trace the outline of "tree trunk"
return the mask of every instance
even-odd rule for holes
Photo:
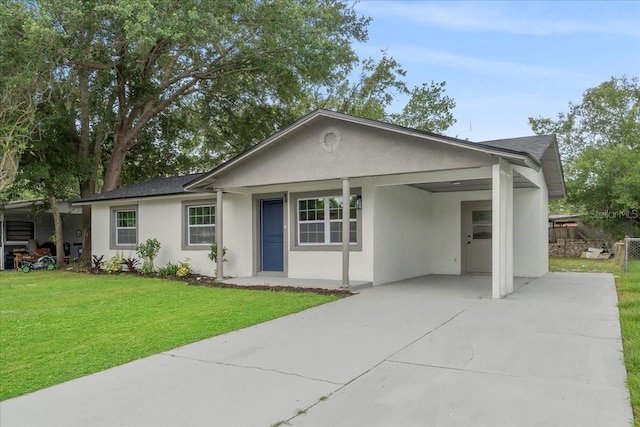
[[[80,99],[80,140],[77,154],[79,162],[85,161],[89,158],[90,152],[90,132],[89,119],[90,115],[89,98],[89,74],[87,68],[79,67],[78,72]],[[83,233],[81,261],[84,265],[91,266],[91,255],[92,251],[90,233],[91,235],[91,215],[90,206],[82,206],[82,225]],[[79,184],[81,197],[87,197],[93,195],[95,191],[94,173],[97,168],[96,159],[92,159],[91,170],[89,176],[80,180]]]
[[[91,232],[91,206],[82,206],[82,223],[83,235],[81,261],[85,266],[91,266],[92,247]]]
[[[83,235],[81,261],[86,267],[91,265],[92,248],[91,233],[91,206],[82,206],[82,223]],[[81,197],[85,197],[93,195],[95,192],[95,186],[90,179],[87,181],[80,182],[80,191]]]
[[[62,222],[60,214],[58,207],[58,202],[57,198],[53,195],[49,194],[48,199],[50,205],[54,223],[56,251],[56,262],[59,266],[63,264],[65,255],[64,250],[64,242]]]
[[[120,183],[123,166],[127,153],[128,149],[124,130],[118,130],[118,134],[116,136],[113,150],[106,168],[104,177],[103,192],[111,191],[117,189]]]

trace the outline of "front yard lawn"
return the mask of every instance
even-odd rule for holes
[[[624,357],[627,373],[627,384],[630,392],[631,402],[634,414],[634,426],[640,427],[640,262],[636,261],[629,264],[628,272],[623,272],[621,267],[613,260],[602,260],[578,258],[550,258],[550,271],[608,272],[614,274],[618,297],[618,303],[624,351]]]
[[[313,294],[213,288],[187,285],[181,282],[126,275],[92,275],[58,271],[39,271],[26,274],[19,272],[0,272],[0,400],[4,400],[206,338],[239,329],[335,300],[335,296]]]

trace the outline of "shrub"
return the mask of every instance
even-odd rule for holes
[[[176,264],[169,262],[163,267],[158,269],[158,274],[165,276],[171,276],[184,277],[188,275],[192,272],[189,262],[189,258]]]
[[[174,264],[170,262],[169,262],[163,267],[158,268],[158,274],[162,276],[176,276],[180,266],[179,264]]]
[[[148,239],[143,243],[136,245],[136,253],[144,259],[142,271],[143,273],[147,272],[150,273],[154,271],[154,260],[158,254],[161,246],[158,240],[156,238],[152,239]]]
[[[142,267],[138,270],[139,273],[144,274],[150,274],[154,272],[155,271],[154,267],[150,264],[148,263],[144,263]]]
[[[217,244],[213,243],[210,248],[210,251],[208,255],[209,259],[217,263],[217,252],[218,254],[217,248]],[[228,248],[223,247],[223,262],[227,262],[228,261],[226,257],[227,249]]]
[[[104,263],[103,258],[104,260],[104,255],[99,256],[93,255],[92,257],[92,261],[93,265],[91,269],[93,272],[101,270],[103,267]]]
[[[180,266],[177,272],[176,271],[176,276],[180,277],[184,277],[192,273],[191,267],[190,264],[190,259],[186,258],[184,261],[180,262]]]
[[[139,264],[139,260],[135,258],[128,257],[124,259],[123,258],[123,263],[126,267],[128,272],[136,272],[137,270],[137,265]]]
[[[105,270],[109,273],[116,273],[122,271],[123,259],[121,255],[115,255],[105,262]]]

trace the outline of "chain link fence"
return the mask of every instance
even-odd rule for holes
[[[630,261],[640,261],[640,238],[625,238],[625,244],[624,259],[623,268],[626,273],[628,270],[628,265]]]

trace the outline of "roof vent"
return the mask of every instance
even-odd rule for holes
[[[342,139],[341,134],[334,128],[327,128],[322,134],[320,140],[321,146],[324,150],[328,152],[332,152],[337,149]]]

